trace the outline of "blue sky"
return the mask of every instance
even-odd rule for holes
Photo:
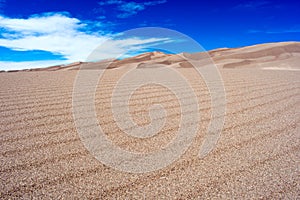
[[[178,31],[194,39],[207,50],[224,47],[237,47],[262,43],[284,41],[300,41],[300,1],[270,1],[266,0],[240,1],[192,1],[156,0],[152,1],[110,0],[63,1],[58,0],[0,0],[0,69],[19,69],[31,67],[39,67],[85,60],[89,54],[100,44],[111,38],[111,44],[98,56],[105,59],[138,45],[146,49],[154,49],[155,44],[173,42],[179,46],[178,38],[154,37],[138,37],[113,39],[122,32],[130,29],[144,27],[163,27]],[[180,53],[180,47],[175,51]],[[189,49],[182,49],[182,51],[189,51]],[[130,52],[134,55],[134,51]]]

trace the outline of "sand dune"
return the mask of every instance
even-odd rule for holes
[[[191,53],[169,54],[165,54],[161,52],[153,52],[141,54],[140,55],[120,60],[114,59],[110,59],[97,62],[77,62],[66,65],[47,67],[49,68],[43,68],[20,70],[22,71],[48,71],[71,70],[76,70],[80,68],[88,69],[107,68],[116,68],[123,67],[129,64],[139,64],[139,67],[147,67],[147,65],[158,64],[169,66],[177,63],[183,67],[187,67],[190,65],[185,62],[185,56],[203,63],[204,66],[210,63],[212,58],[218,67],[226,69],[239,68],[244,68],[275,69],[279,68],[282,70],[292,70],[299,69],[300,55],[300,42],[280,42],[278,43],[272,43],[262,44],[238,48],[223,48],[212,50],[207,52]],[[14,70],[10,72],[15,72],[19,70]]]
[[[226,94],[226,109],[225,124],[216,148],[207,156],[201,159],[197,158],[199,147],[203,141],[208,125],[212,121],[211,116],[212,107],[216,109],[221,105],[211,105],[209,92],[204,80],[196,74],[192,67],[178,55],[166,55],[158,52],[145,54],[119,61],[115,60],[103,61],[102,67],[111,62],[111,70],[107,70],[100,81],[95,94],[95,103],[97,118],[108,138],[120,147],[129,151],[146,153],[161,149],[176,136],[174,130],[178,130],[178,122],[180,118],[180,105],[173,93],[158,85],[149,85],[137,90],[130,101],[130,113],[138,125],[145,125],[151,122],[148,114],[149,106],[155,103],[162,104],[166,110],[166,123],[161,132],[153,137],[146,139],[139,139],[128,136],[120,130],[115,122],[111,108],[111,95],[117,81],[127,71],[126,67],[136,67],[146,70],[153,65],[158,68],[174,67],[189,80],[200,103],[199,110],[190,110],[191,113],[200,112],[201,122],[196,137],[188,151],[172,164],[160,170],[143,174],[127,173],[110,168],[95,159],[83,145],[77,133],[72,111],[72,97],[73,87],[79,67],[86,69],[99,69],[99,63],[75,63],[68,66],[28,72],[0,73],[0,161],[0,182],[0,199],[25,198],[64,198],[68,199],[79,198],[122,199],[214,199],[259,199],[297,199],[300,194],[299,186],[300,124],[300,84],[299,57],[299,43],[275,43],[234,49],[220,49],[209,52],[219,67],[224,83]],[[191,95],[180,85],[173,83],[181,91],[186,99]],[[202,54],[195,54],[200,62],[207,63]],[[128,85],[123,85],[123,92],[128,91]],[[273,70],[278,68],[287,70]]]
[[[283,42],[281,43],[276,43],[257,45],[242,48],[234,49],[230,49],[215,51],[210,54],[213,58],[215,62],[224,68],[263,68],[267,65],[275,67],[283,63],[289,68],[299,68],[298,64],[300,57],[300,42]]]

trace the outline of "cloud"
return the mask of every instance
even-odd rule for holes
[[[156,1],[144,2],[145,7],[146,6],[152,6],[160,4],[163,4],[167,2],[167,0],[158,0],[160,1]]]
[[[0,61],[0,70],[17,70],[33,68],[40,68],[52,66],[59,65],[63,64],[61,63],[63,62],[56,60],[47,60],[43,61],[32,61],[16,62]]]
[[[165,37],[166,38],[144,38],[142,39],[138,37],[131,37],[131,38],[112,40],[108,40],[103,43],[100,47],[94,50],[94,51],[88,59],[88,61],[96,61],[100,59],[98,58],[117,58],[121,56],[122,58],[134,56],[140,52],[144,49],[158,45],[161,45],[166,43],[177,42],[173,40],[173,39]]]
[[[132,1],[128,2],[121,0],[105,0],[107,1],[103,1],[99,2],[99,5],[102,6],[111,5],[115,5],[117,6],[116,9],[119,13],[120,12],[117,16],[119,18],[126,18],[137,14],[137,13],[146,9],[146,7],[153,6],[166,3],[168,1],[166,0],[162,0],[145,2],[139,3]]]
[[[6,0],[0,0],[0,12],[2,12],[2,10],[6,2]]]
[[[160,22],[156,21],[158,22],[149,21],[145,20],[138,24],[139,27],[157,27],[161,26],[162,22],[164,25],[164,27],[174,27],[176,24],[173,23],[171,19],[166,19],[162,20],[158,21]]]
[[[83,60],[95,47],[109,37],[93,34],[88,34],[83,31],[86,25],[76,18],[72,18],[65,15],[55,13],[49,14],[46,14],[32,16],[26,19],[15,19],[3,17],[0,17],[0,28],[5,30],[1,33],[3,38],[0,39],[0,45],[18,51],[37,50],[41,50],[63,55],[69,61]]]
[[[140,11],[144,10],[145,8],[146,7],[142,4],[140,4],[133,2],[128,2],[130,3],[121,4],[118,8],[119,10],[123,12],[123,13],[118,14],[117,16],[120,18],[126,18],[128,17],[136,14]]]
[[[13,36],[13,33],[17,33],[21,35],[27,35],[46,34],[59,33],[65,31],[72,32],[77,29],[86,25],[81,23],[78,19],[69,17],[59,13],[47,13],[40,15],[34,15],[27,19],[17,19],[7,18],[0,15],[0,27],[3,28]]]
[[[104,5],[111,5],[118,4],[122,4],[125,2],[122,0],[106,0],[108,1],[103,1],[99,2],[99,5],[103,6]]]
[[[86,59],[98,46],[107,41],[105,48],[98,49],[96,60],[111,58],[127,52],[129,50],[133,50],[152,46],[158,43],[171,42],[172,40],[168,38],[144,38],[132,37],[124,39],[112,39],[121,34],[113,34],[102,31],[91,32],[95,25],[97,29],[105,29],[101,23],[102,22],[85,22],[78,19],[70,17],[67,13],[47,13],[45,14],[35,15],[28,18],[11,18],[0,16],[0,46],[8,48],[15,51],[23,51],[42,50],[57,55],[61,55],[64,59],[58,60],[27,62],[1,62],[0,69],[10,69],[20,68],[23,64],[24,68],[30,68],[29,65],[32,67],[42,67],[61,63],[59,64],[69,63],[77,61],[85,61]]]
[[[254,29],[248,30],[248,33],[254,34],[257,33],[274,34],[278,34],[291,33],[300,33],[300,26],[298,25],[296,26],[295,26],[291,28],[284,29],[278,30],[258,30]]]
[[[249,10],[261,8],[267,6],[271,4],[269,1],[259,1],[255,0],[257,1],[251,1],[239,4],[234,7],[233,8],[233,9],[238,10],[242,10],[251,9]]]

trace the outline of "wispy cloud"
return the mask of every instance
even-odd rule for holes
[[[300,25],[296,26],[293,26],[295,27],[285,29],[273,30],[261,30],[253,29],[246,31],[249,33],[253,34],[257,33],[272,34],[277,34],[292,33],[300,33]]]
[[[176,25],[177,24],[173,23],[171,19],[166,19],[164,20],[159,21],[161,22],[149,21],[145,20],[142,22],[138,24],[138,26],[143,27],[157,27],[161,26],[162,22],[164,26],[165,27],[175,27]]]
[[[105,1],[100,1],[99,4],[101,6],[113,5],[116,6],[116,10],[120,13],[116,15],[119,18],[126,18],[135,15],[139,12],[144,10],[148,7],[166,3],[167,1],[168,0],[163,0],[144,2],[139,3],[137,2],[131,1],[129,2],[121,0],[107,0]]]
[[[112,39],[120,34],[113,34],[102,31],[92,32],[93,24],[98,29],[105,29],[100,22],[90,22],[82,21],[76,18],[71,17],[66,13],[47,13],[45,14],[35,15],[28,18],[11,18],[3,16],[0,16],[0,46],[8,48],[15,51],[28,51],[39,50],[51,53],[57,55],[61,55],[63,59],[59,60],[40,61],[32,62],[8,62],[0,61],[0,69],[10,69],[20,68],[20,66],[25,66],[22,68],[28,68],[29,63],[33,67],[37,66],[41,67],[61,63],[68,63],[78,61],[83,61],[100,45],[106,41],[105,49],[98,49],[97,55],[98,57],[93,59],[98,60],[115,57],[125,53],[129,50],[133,51],[142,48],[150,47],[157,43],[171,42],[172,40],[168,38],[145,38],[131,37],[124,39]]]
[[[63,64],[60,62],[62,61],[54,60],[46,60],[42,61],[28,61],[20,62],[4,61],[0,61],[0,70],[17,70],[33,68],[40,68],[59,65]]]
[[[3,8],[6,2],[6,0],[0,0],[0,14],[3,10]]]
[[[61,13],[46,13],[39,15],[34,15],[26,19],[18,18],[11,18],[0,16],[0,26],[8,31],[18,33],[22,35],[47,34],[56,33],[63,31],[73,31],[86,25],[81,23],[78,19],[69,17]]]
[[[63,55],[68,61],[82,60],[100,43],[104,41],[107,37],[96,34],[88,34],[84,32],[86,25],[79,20],[59,13],[49,13],[45,14],[32,16],[26,19],[9,18],[5,17],[0,17],[0,28],[5,30],[1,34],[3,38],[0,39],[0,46],[6,47],[18,51],[37,50],[41,50]]]
[[[256,0],[254,1],[250,1],[242,3],[239,4],[233,7],[234,10],[241,10],[252,9],[250,10],[255,9],[262,8],[271,4],[271,2],[267,1],[260,1]]]
[[[112,40],[112,39],[106,41],[94,51],[88,59],[88,61],[96,61],[100,59],[98,58],[118,58],[121,56],[122,58],[129,57],[136,55],[140,52],[141,52],[145,49],[159,45],[161,45],[166,43],[177,42],[170,38],[165,37],[157,38],[158,37],[147,38],[131,37],[129,38]]]

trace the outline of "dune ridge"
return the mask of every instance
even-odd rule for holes
[[[146,68],[154,64],[177,67],[188,67],[189,65],[184,58],[184,56],[192,57],[198,60],[202,59],[203,65],[210,62],[211,58],[217,66],[224,69],[241,68],[255,68],[264,69],[297,70],[300,68],[298,64],[300,61],[300,42],[278,42],[276,43],[271,43],[261,44],[238,48],[220,48],[206,52],[192,53],[168,54],[160,52],[151,52],[145,53],[132,57],[120,60],[114,59],[103,60],[98,62],[77,62],[65,65],[60,65],[43,68],[28,69],[22,70],[11,70],[8,72],[33,71],[49,71],[72,70],[78,70],[79,68],[86,69],[94,69],[105,68],[112,69],[121,67],[125,67],[129,64],[138,63],[140,68]]]

